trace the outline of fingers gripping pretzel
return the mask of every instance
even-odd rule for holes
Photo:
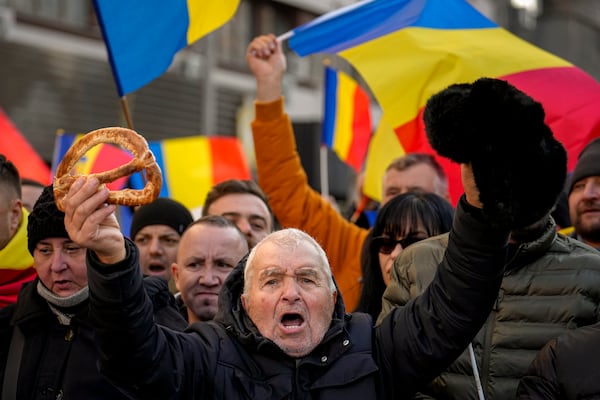
[[[53,189],[57,208],[64,212],[64,199],[74,181],[80,176],[70,174],[75,165],[85,154],[89,150],[96,145],[103,143],[112,143],[120,145],[130,151],[135,156],[130,162],[111,170],[100,173],[88,175],[96,178],[102,183],[107,183],[139,171],[145,170],[146,184],[142,190],[126,189],[109,192],[108,203],[132,206],[137,205],[147,204],[153,201],[158,197],[162,183],[162,174],[144,137],[129,129],[120,127],[110,127],[92,131],[88,133],[79,140],[68,150],[57,168],[53,184]]]

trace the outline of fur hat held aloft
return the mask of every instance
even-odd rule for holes
[[[169,198],[158,198],[153,202],[137,209],[133,215],[130,231],[130,238],[134,239],[137,233],[143,228],[149,225],[166,225],[174,229],[180,235],[191,222],[193,222],[193,218],[189,210],[182,204]]]
[[[494,225],[511,228],[521,228],[537,221],[552,210],[564,185],[566,174],[566,152],[563,146],[553,137],[553,133],[544,121],[545,114],[541,104],[505,81],[491,78],[482,78],[471,84],[456,84],[445,89],[430,98],[424,111],[424,119],[427,136],[432,147],[441,155],[459,163],[471,163],[484,211]]]
[[[50,185],[44,188],[40,196],[34,205],[31,213],[28,218],[27,232],[28,238],[28,247],[29,251],[32,255],[36,246],[41,240],[51,238],[70,238],[65,228],[64,221],[65,214],[57,208],[54,200],[53,187]]]
[[[600,138],[596,138],[586,145],[579,155],[577,162],[570,180],[569,193],[571,192],[575,183],[582,179],[592,176],[600,176]]]

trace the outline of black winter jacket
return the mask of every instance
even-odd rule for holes
[[[25,340],[20,365],[17,387],[17,400],[94,399],[102,400],[111,399],[130,399],[118,390],[99,372],[97,367],[98,353],[94,338],[94,332],[88,318],[88,301],[80,305],[69,326],[60,325],[55,315],[50,309],[46,301],[37,292],[36,287],[38,278],[24,285],[19,293],[17,303],[0,310],[0,386],[2,386],[6,369],[16,369],[16,365],[7,365],[7,357],[15,324],[19,327]]]
[[[600,399],[600,323],[577,329],[549,342],[539,353],[532,364],[527,374],[520,382],[517,396],[517,400],[585,400]]]
[[[421,297],[401,308],[394,309],[379,327],[373,328],[371,319],[363,314],[347,315],[339,295],[330,327],[320,345],[308,355],[297,359],[289,357],[271,341],[260,334],[241,307],[240,296],[243,286],[243,263],[237,266],[227,279],[219,300],[219,313],[213,322],[191,324],[188,333],[175,332],[157,326],[152,320],[152,306],[144,296],[135,246],[127,240],[127,258],[116,265],[101,265],[92,251],[88,253],[88,272],[90,291],[90,306],[101,349],[103,371],[116,381],[137,386],[145,399],[344,399],[407,398],[452,362],[462,351],[483,323],[496,297],[506,251],[507,231],[493,229],[483,222],[480,213],[461,200],[457,212],[446,255],[435,280]]]

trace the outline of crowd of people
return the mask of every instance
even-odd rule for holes
[[[64,213],[56,207],[52,187],[21,178],[11,161],[0,154],[0,399],[338,399],[342,398],[437,399],[563,399],[600,398],[600,383],[594,368],[600,341],[600,139],[591,140],[580,154],[572,174],[568,178],[566,154],[545,123],[542,105],[506,82],[489,78],[450,87],[434,95],[425,106],[425,127],[435,150],[461,164],[464,194],[454,207],[449,201],[447,177],[435,158],[427,154],[407,154],[392,161],[382,177],[382,196],[373,226],[367,229],[352,222],[309,185],[297,151],[291,121],[285,111],[282,84],[286,68],[286,56],[273,34],[256,37],[247,48],[246,61],[256,80],[255,119],[252,124],[258,180],[229,180],[216,184],[206,196],[201,217],[195,221],[189,209],[174,199],[160,198],[135,210],[128,236],[122,233],[113,205],[106,204],[109,190],[95,178],[79,177],[66,196]],[[553,216],[562,197],[566,201],[571,227],[558,226]],[[530,136],[515,153],[505,145],[507,138]],[[474,145],[466,132],[481,137]]]

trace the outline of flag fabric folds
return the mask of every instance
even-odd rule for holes
[[[28,178],[39,182],[43,184],[49,184],[51,180],[51,172],[49,167],[31,145],[18,130],[0,107],[0,153],[13,163],[19,172],[21,178]]]
[[[170,1],[154,0],[94,0],[94,6],[107,48],[109,58],[119,95],[123,96],[138,89],[159,76],[167,70],[177,52],[226,23],[236,12],[240,0],[174,0]]]
[[[109,144],[100,144],[93,147],[75,164],[73,174],[78,175],[86,175],[108,171],[129,162],[133,157],[129,152],[115,145]],[[52,173],[54,174],[60,162],[70,147],[78,140],[82,138],[85,134],[76,134],[59,131],[56,138],[52,166]],[[111,190],[118,190],[124,188],[127,183],[128,177],[123,177],[106,185]]]
[[[322,137],[322,143],[333,150],[340,159],[359,172],[362,168],[366,154],[371,133],[371,124],[370,103],[368,95],[358,84],[355,80],[343,72],[335,70],[329,67],[325,67],[324,115]]]
[[[375,140],[378,134],[394,135],[404,153],[421,152],[434,153],[426,139],[422,119],[423,108],[430,96],[454,83],[471,82],[483,76],[506,80],[542,103],[546,112],[546,121],[569,153],[568,168],[573,169],[578,154],[585,144],[600,133],[600,84],[590,76],[570,63],[515,36],[481,14],[464,0],[369,0],[332,12],[294,30],[289,41],[290,47],[301,56],[322,52],[339,55],[349,61],[366,81],[382,109],[384,122],[392,130],[375,134],[367,156],[366,187],[380,186],[381,177],[388,162],[403,153],[392,153],[389,147],[379,147],[376,143],[389,143],[389,140]],[[456,201],[462,192],[458,165],[437,157],[448,174],[452,200]],[[379,159],[377,170],[369,169],[373,157]],[[380,189],[367,195],[380,199]]]

